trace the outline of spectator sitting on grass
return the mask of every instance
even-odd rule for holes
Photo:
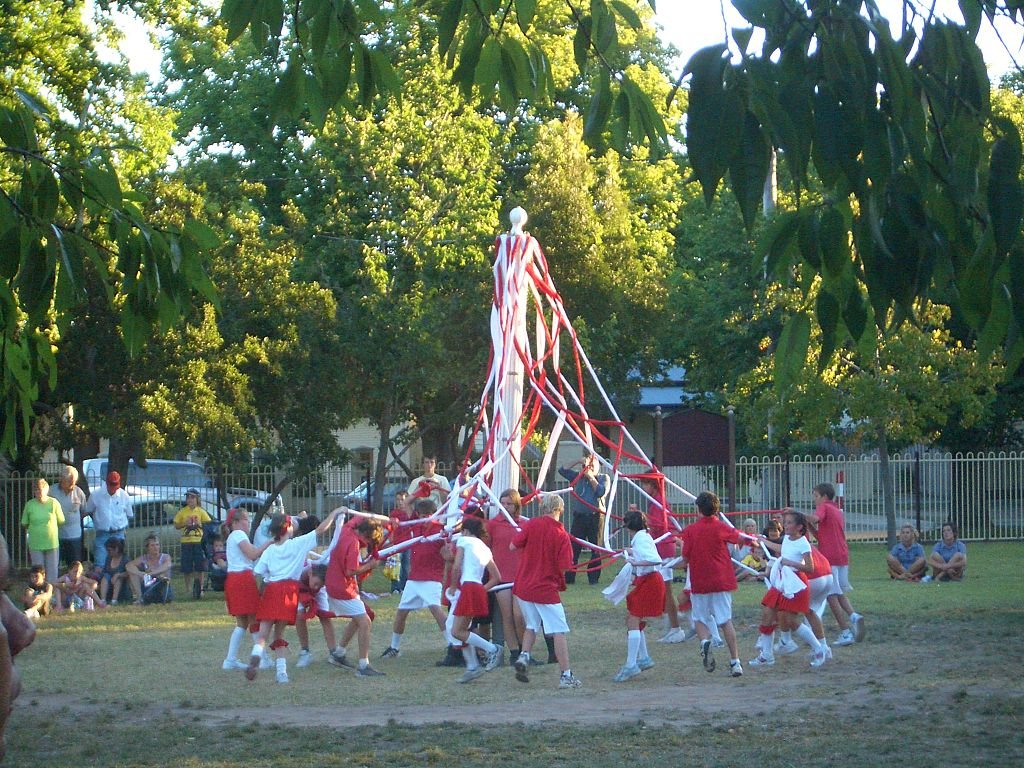
[[[172,599],[170,584],[172,562],[169,555],[161,552],[159,539],[156,534],[151,534],[145,539],[143,553],[126,565],[136,605],[158,602],[167,602]]]
[[[911,525],[907,524],[901,527],[899,535],[899,541],[892,549],[887,558],[888,571],[891,579],[918,582],[926,572],[926,561],[923,547],[917,540],[917,530]]]
[[[941,531],[941,539],[935,543],[927,563],[932,569],[932,575],[923,577],[922,581],[960,581],[964,578],[967,561],[967,553],[965,544],[958,537],[958,528],[955,523],[948,521],[943,524]]]
[[[117,605],[119,600],[130,598],[129,576],[126,569],[128,559],[124,553],[125,539],[112,538],[105,541],[106,558],[102,567],[98,572],[97,579],[100,585],[99,594],[112,605]],[[127,590],[127,595],[122,594]]]
[[[28,577],[28,583],[24,591],[22,600],[25,614],[29,619],[36,619],[49,615],[52,607],[54,592],[53,586],[46,579],[45,566],[37,565],[31,568]]]
[[[82,563],[76,560],[71,563],[67,572],[57,580],[56,587],[61,596],[58,602],[58,611],[68,607],[73,609],[82,608],[90,610],[94,607],[105,608],[105,602],[101,599],[96,591],[98,585],[95,580],[85,576],[84,567]]]

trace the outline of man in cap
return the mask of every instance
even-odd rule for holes
[[[203,548],[203,526],[213,521],[210,516],[200,505],[200,492],[194,488],[189,488],[186,493],[186,505],[174,516],[173,525],[181,531],[181,563],[180,570],[184,577],[186,590],[191,589],[194,599],[201,599],[203,575],[206,569],[205,552]]]
[[[117,538],[124,540],[129,521],[134,516],[129,495],[121,486],[121,478],[118,472],[112,471],[107,474],[105,487],[92,490],[85,507],[85,513],[92,516],[95,530],[94,551],[94,563],[97,568],[101,568],[105,565],[107,557],[106,541]]]

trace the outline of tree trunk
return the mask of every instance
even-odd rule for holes
[[[879,429],[878,440],[879,465],[883,494],[883,506],[886,519],[888,548],[892,548],[896,543],[896,515],[893,479],[889,459],[887,434],[884,427]]]
[[[390,440],[390,434],[393,424],[393,410],[390,403],[377,420],[379,432],[379,441],[374,470],[374,489],[372,511],[377,514],[385,514],[384,507],[384,493],[388,480],[387,471]]]

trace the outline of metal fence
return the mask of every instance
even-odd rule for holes
[[[936,539],[943,522],[952,519],[960,525],[962,539],[1024,539],[1024,453],[950,454],[919,450],[891,456],[888,462],[893,479],[897,527],[907,521],[917,527],[926,541]],[[848,538],[866,541],[886,541],[886,524],[879,457],[872,455],[850,456],[758,457],[739,460],[736,467],[736,499],[728,499],[727,466],[667,467],[664,474],[675,484],[695,494],[703,490],[714,490],[740,517],[752,516],[761,526],[771,511],[787,506],[810,510],[812,487],[825,481],[841,487]],[[321,516],[343,503],[351,506],[366,499],[365,468],[350,465],[324,468],[308,476],[291,479],[280,493],[281,505],[292,514],[304,511]],[[140,552],[143,539],[151,532],[159,533],[163,547],[177,560],[179,537],[170,520],[184,502],[184,488],[147,488],[149,500],[136,499],[136,518],[128,532],[127,551],[133,557]],[[13,561],[20,568],[29,562],[26,541],[20,521],[24,504],[31,496],[32,482],[40,475],[55,485],[61,466],[51,463],[26,476],[10,475],[0,478],[0,529],[8,541]],[[270,493],[286,476],[272,467],[250,467],[238,472],[207,473],[209,488],[219,483],[229,490],[229,502],[239,498],[249,505],[262,494]],[[620,482],[610,511],[620,517],[632,502],[647,507],[638,490]],[[389,477],[383,488],[385,508],[389,509],[397,490],[407,487],[410,479],[402,474]],[[680,514],[693,510],[689,499],[669,486],[669,501]],[[556,475],[548,482],[548,489],[565,489],[566,482]],[[439,465],[438,471],[451,477],[455,469]],[[621,532],[613,538],[611,545],[624,545]],[[540,467],[532,466],[526,469],[534,480]],[[625,465],[619,469],[627,474],[635,469]],[[565,523],[571,525],[571,501]],[[91,545],[91,532],[86,531],[86,546]]]

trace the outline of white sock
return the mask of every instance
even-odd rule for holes
[[[276,671],[279,673],[286,672],[287,668],[287,659],[282,657],[276,659]]]
[[[393,632],[390,647],[398,650],[402,639],[402,635],[397,633]]]
[[[789,644],[793,642],[791,637],[792,633],[789,631],[780,631],[780,637],[781,641],[785,644]]]
[[[472,646],[468,645],[462,648],[462,653],[466,663],[466,669],[471,671],[479,667],[479,661],[477,657],[476,652]]]
[[[359,669],[366,669],[369,665],[369,658],[363,658],[358,661]]]
[[[638,652],[638,659],[646,659],[650,655],[648,651],[646,639],[646,635],[644,631],[640,629],[640,644]]]
[[[640,646],[642,633],[638,630],[628,630],[627,635],[627,653],[626,666],[632,667],[636,665]]]
[[[346,650],[342,645],[337,645],[332,653],[335,657],[340,658],[344,658],[346,654]]]
[[[497,650],[497,646],[485,639],[475,633],[471,632],[466,641],[468,644],[474,648],[478,648],[488,653],[492,653]]]
[[[251,655],[262,658],[264,654],[264,647],[256,642],[253,647]]]
[[[821,651],[820,645],[811,628],[808,624],[803,623],[795,630],[795,634],[802,640],[809,645],[812,650],[816,653],[820,653]]]
[[[860,620],[861,616],[858,612],[854,612],[850,614],[850,621],[854,623]]]
[[[226,659],[230,661],[237,659],[238,651],[246,633],[246,628],[236,626],[233,631],[230,638]]]

